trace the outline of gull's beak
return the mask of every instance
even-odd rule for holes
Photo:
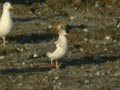
[[[15,9],[12,5],[10,9],[10,10],[14,10]]]
[[[68,33],[64,34],[67,36],[68,36]]]

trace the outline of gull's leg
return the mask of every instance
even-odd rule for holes
[[[56,62],[56,69],[59,69],[59,65],[57,59]]]
[[[54,43],[56,44],[60,41],[58,40],[55,42]]]
[[[51,70],[54,68],[53,61],[52,59],[51,62],[50,66]]]
[[[2,37],[3,40],[3,44],[5,47],[6,43],[5,37]]]

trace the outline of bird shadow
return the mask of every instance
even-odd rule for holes
[[[46,1],[44,0],[2,0],[2,2],[11,2],[13,4],[22,4],[31,5],[33,3],[44,3]]]
[[[51,33],[43,33],[41,34],[36,34],[24,35],[10,36],[7,37],[7,40],[11,42],[12,41],[16,41],[18,43],[23,43],[21,44],[28,43],[39,43],[43,41],[48,41],[56,37],[58,35]]]
[[[72,25],[68,24],[66,27],[66,32],[70,32],[73,28],[77,28],[82,29],[89,27],[88,26],[84,24],[76,25]]]
[[[45,67],[37,68],[39,67],[35,67],[31,68],[20,68],[22,69],[14,68],[8,69],[0,70],[0,74],[13,74],[24,73],[28,73],[39,72],[43,72],[51,70],[50,69],[49,67]]]
[[[77,66],[89,64],[99,64],[104,63],[108,61],[112,61],[113,62],[118,60],[119,58],[120,60],[120,56],[111,56],[109,57],[106,56],[102,57],[97,57],[99,58],[95,57],[97,58],[93,57],[86,57],[82,59],[72,59],[62,60],[59,62],[63,62],[63,63],[60,68],[63,69],[64,69],[69,66]],[[12,68],[8,69],[0,70],[0,74],[13,74],[26,73],[41,72],[45,72],[50,70],[50,68],[48,67],[34,67],[32,68],[22,68],[20,69],[16,68]]]
[[[39,19],[36,17],[32,17],[30,18],[13,18],[13,21],[16,22],[26,22],[34,20],[35,20]],[[43,18],[43,20],[44,20],[44,19]]]
[[[120,60],[120,56],[108,56],[110,57],[106,56],[96,57],[92,56],[94,57],[89,57],[74,59],[68,59],[70,58],[63,60],[59,61],[63,63],[61,66],[61,69],[64,69],[69,66],[77,66],[89,64],[99,64],[104,63],[108,61],[109,61],[113,62],[118,60],[119,58]]]
[[[47,20],[51,18],[62,17],[60,16],[64,17],[67,17],[69,15],[67,13],[55,15],[51,16],[47,16],[41,17],[37,15],[33,12],[35,11],[31,10],[33,13],[34,14],[37,16],[33,17],[27,18],[13,18],[13,21],[16,22],[28,22],[34,20]],[[81,27],[81,26],[80,25],[80,27]]]

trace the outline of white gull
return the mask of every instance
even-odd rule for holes
[[[10,9],[13,9],[12,5],[8,2],[5,2],[3,5],[3,10],[0,20],[0,36],[3,40],[3,45],[6,45],[6,41],[5,38],[7,34],[11,31],[13,24],[10,12]]]
[[[66,53],[67,51],[68,43],[67,45],[67,40],[66,36],[67,34],[65,30],[59,30],[58,34],[59,32],[59,37],[57,41],[55,42],[56,46],[56,50],[55,48],[54,52],[50,53],[52,52],[48,52],[47,55],[50,59],[51,61],[51,65],[50,66],[52,70],[53,68],[53,62],[55,59],[56,63],[56,69],[60,68],[59,67],[57,60],[61,59]],[[57,27],[60,28],[60,25]]]

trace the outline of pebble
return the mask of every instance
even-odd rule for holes
[[[18,86],[22,86],[22,83],[18,83]]]
[[[89,74],[89,77],[93,77],[93,74]]]
[[[107,70],[107,74],[110,74],[112,72],[108,71]]]
[[[94,40],[92,39],[88,41],[90,41],[90,43],[94,43]]]
[[[80,48],[80,51],[83,52],[85,50],[82,48]]]
[[[61,86],[63,84],[59,82],[58,85]]]
[[[84,41],[88,41],[87,37],[86,39],[85,37]]]
[[[0,59],[5,59],[5,56],[0,56]]]
[[[108,42],[111,38],[111,36],[105,36],[105,40],[108,40]]]
[[[107,48],[104,47],[104,50],[107,51]]]
[[[33,64],[30,64],[30,67],[33,67]]]
[[[101,76],[104,76],[106,74],[103,72],[102,71]]]
[[[53,83],[56,83],[56,80],[53,80]]]
[[[25,65],[25,62],[22,62],[22,65]]]
[[[82,66],[80,67],[83,69],[86,67]]]
[[[89,75],[85,73],[84,76],[87,77]]]
[[[112,41],[115,43],[118,41],[116,39]]]
[[[120,76],[120,72],[117,72],[113,75],[116,76]]]
[[[97,71],[96,74],[98,76],[100,76],[100,71]]]
[[[96,0],[95,5],[96,8],[100,7],[98,0],[97,2]]]
[[[74,18],[75,20],[75,16],[71,16],[69,17],[72,22]]]
[[[52,28],[52,25],[49,24],[48,27],[48,29]]]
[[[98,85],[95,87],[100,88],[100,86]]]
[[[84,84],[85,82],[86,84],[90,82],[89,80],[85,80]]]
[[[120,28],[120,21],[117,26],[117,28]]]
[[[25,50],[24,49],[19,47],[15,46],[16,50],[21,53]]]
[[[97,43],[96,48],[99,48],[99,45]]]
[[[59,78],[60,77],[55,77],[55,80],[58,80]]]
[[[77,7],[75,7],[74,10],[77,10]]]
[[[19,79],[23,79],[23,76],[21,75],[18,76]]]
[[[83,31],[85,32],[88,32],[88,29],[86,28],[85,27]]]
[[[33,58],[39,57],[38,56],[35,52],[33,55]]]

